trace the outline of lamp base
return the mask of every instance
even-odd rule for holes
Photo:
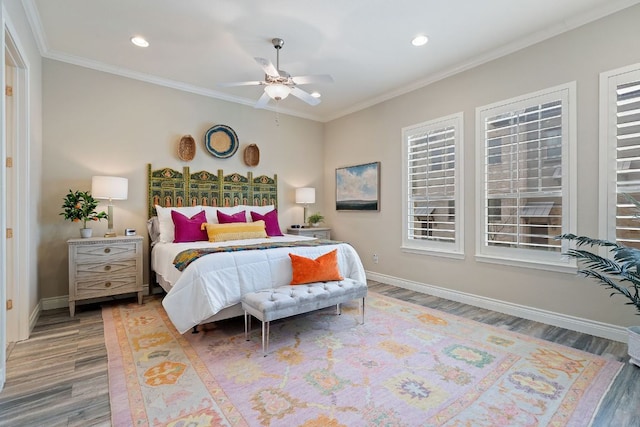
[[[114,232],[108,232],[104,234],[104,237],[116,237],[116,233]]]

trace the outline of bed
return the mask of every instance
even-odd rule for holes
[[[198,325],[243,315],[240,300],[243,294],[290,284],[292,274],[290,253],[310,258],[315,258],[335,249],[340,272],[345,279],[352,279],[366,283],[366,276],[360,259],[354,248],[349,244],[291,235],[243,238],[218,242],[194,241],[175,243],[177,228],[171,230],[168,215],[172,210],[188,217],[204,214],[208,223],[217,223],[217,215],[230,216],[245,215],[247,223],[254,219],[270,217],[271,227],[274,213],[277,221],[277,174],[271,177],[263,175],[254,177],[250,171],[245,175],[234,173],[226,175],[221,169],[215,173],[200,171],[191,173],[187,166],[181,171],[165,168],[155,170],[148,164],[149,231],[152,243],[150,259],[152,276],[166,292],[163,302],[164,308],[179,332],[183,333]],[[175,257],[186,254],[193,255],[185,265],[178,264],[182,272],[174,264]]]

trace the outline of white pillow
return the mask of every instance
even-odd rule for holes
[[[264,215],[274,210],[276,205],[254,206],[244,205],[240,205],[241,210],[246,210],[247,222],[252,222],[251,211],[255,212],[261,215]]]
[[[203,210],[203,206],[185,207],[162,207],[158,205],[154,205],[156,210],[159,223],[159,241],[166,243],[173,243],[175,236],[175,227],[171,215],[171,211],[174,210],[190,218]]]
[[[203,209],[205,213],[208,223],[219,223],[217,215],[217,211],[221,212],[228,215],[232,215],[239,212],[243,210],[240,206],[228,207],[218,207],[204,206]]]

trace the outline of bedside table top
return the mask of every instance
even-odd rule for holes
[[[76,238],[74,238],[67,240],[67,244],[103,244],[123,242],[132,241],[143,240],[143,236],[139,235],[135,235],[133,236],[127,236],[105,237]]]
[[[332,229],[328,227],[316,227],[292,228],[290,227],[286,229],[291,232],[297,232],[302,230],[307,231],[327,231]]]

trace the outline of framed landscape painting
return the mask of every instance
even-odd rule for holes
[[[345,167],[336,169],[336,210],[341,211],[379,211],[380,199],[380,162],[375,162],[358,165]]]

